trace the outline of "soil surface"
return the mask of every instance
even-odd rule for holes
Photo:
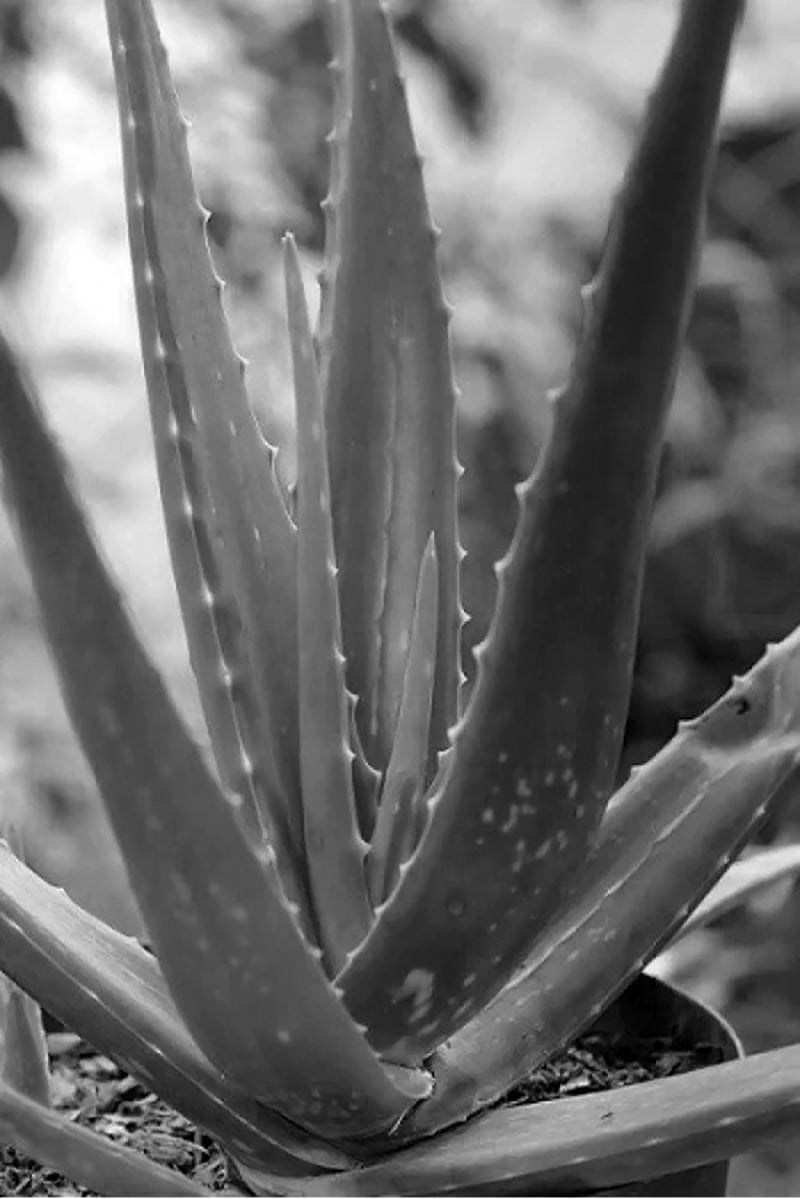
[[[723,1055],[720,1049],[710,1044],[699,1043],[689,1048],[677,1045],[667,1037],[625,1038],[590,1032],[541,1067],[508,1094],[504,1102],[510,1106],[586,1094],[680,1074],[723,1062]]]
[[[54,1107],[79,1124],[114,1140],[190,1177],[208,1189],[233,1195],[242,1193],[231,1180],[224,1157],[214,1142],[102,1055],[70,1032],[58,1032],[47,1035],[51,1064],[51,1092]],[[580,1095],[681,1073],[719,1062],[720,1054],[713,1046],[700,1044],[692,1050],[678,1047],[663,1037],[623,1041],[594,1033],[585,1035],[511,1091],[505,1102],[515,1104]],[[0,1148],[0,1196],[83,1196],[93,1194],[9,1148]]]
[[[51,1072],[51,1095],[53,1107],[77,1123],[182,1173],[211,1190],[240,1194],[237,1189],[229,1186],[224,1156],[213,1141],[118,1067],[111,1059],[98,1052],[71,1032],[58,1032],[47,1035]],[[12,1148],[4,1147],[0,1149],[0,1196],[86,1196],[94,1193],[75,1185],[55,1171],[43,1168],[31,1159],[20,1155]]]

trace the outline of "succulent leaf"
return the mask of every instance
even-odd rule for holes
[[[17,1151],[53,1168],[94,1193],[109,1196],[205,1196],[213,1193],[176,1171],[170,1170],[133,1151],[76,1124],[72,1120],[29,1099],[4,1082],[0,1082],[0,1140],[15,1147]]]
[[[455,1035],[433,1060],[437,1088],[431,1100],[412,1119],[407,1132],[425,1133],[447,1125],[492,1102],[588,1025],[660,948],[740,850],[764,818],[797,789],[800,772],[800,629],[771,651],[705,714],[684,726],[677,736],[623,787],[602,824],[600,837],[563,907],[533,947],[522,971],[484,1011]]]
[[[8,1085],[21,1094],[41,1105],[49,1106],[50,1094],[47,1051],[39,1004],[7,977],[0,975],[0,1084]]]
[[[435,667],[438,596],[438,566],[434,538],[431,534],[421,560],[404,684],[395,738],[383,788],[375,831],[370,846],[367,864],[370,892],[374,905],[383,902],[396,884],[401,864],[408,858],[417,838],[416,815],[425,784],[427,760],[427,737],[431,713]]]
[[[354,796],[360,834],[365,841],[369,841],[374,832],[380,798],[382,783],[382,775],[367,762],[360,739],[355,716],[356,698],[351,691],[347,691],[349,741],[354,753],[353,766]]]
[[[600,1095],[484,1111],[587,1026],[674,935],[800,868],[797,846],[756,856],[707,894],[764,818],[800,786],[800,629],[777,646],[610,799],[630,692],[645,543],[668,407],[690,299],[723,80],[743,0],[687,1],[615,213],[570,383],[556,399],[553,427],[534,474],[520,489],[519,527],[499,571],[499,598],[468,711],[462,717],[453,381],[433,230],[383,0],[331,0],[335,105],[318,357],[294,242],[285,240],[286,295],[296,394],[299,483],[289,512],[232,347],[152,0],[105,0],[116,74],[136,296],[161,490],[184,621],[221,783],[192,740],[123,606],[26,378],[0,335],[0,463],[73,723],[95,774],[158,958],[90,916],[0,848],[0,1035],[0,1137],[106,1194],[206,1194],[201,1187],[104,1142],[49,1111],[38,1000],[222,1142],[252,1186],[292,1194],[586,1193],[693,1166],[784,1135],[800,1115],[800,1047]]]
[[[418,568],[429,536],[434,534],[439,565],[439,595],[436,670],[428,752],[429,776],[456,717],[460,676],[454,430],[454,390],[448,343],[448,319],[436,267],[435,241],[401,81],[398,74],[386,18],[379,3],[347,0],[331,5],[335,55],[334,74],[337,115],[332,141],[332,183],[327,205],[326,263],[322,278],[321,360],[348,686],[358,696],[357,725],[368,760],[382,771],[388,764],[400,708],[413,619]]]
[[[178,108],[150,0],[106,0],[119,101],[128,219],[143,354],[168,535],[192,659],[211,736],[226,785],[237,791],[270,833],[291,898],[306,904],[302,864],[296,717],[295,535],[273,471],[274,452],[264,439],[244,391],[243,364],[233,351],[205,235],[206,216],[197,201],[186,146],[186,127]]]
[[[201,1048],[227,1076],[284,1114],[325,1135],[342,1126],[365,1133],[392,1123],[431,1087],[425,1073],[384,1068],[342,1006],[322,969],[318,951],[308,946],[284,897],[269,847],[257,853],[244,837],[236,812],[236,798],[223,795],[185,728],[159,676],[143,650],[112,581],[99,556],[60,457],[29,390],[9,353],[0,346],[0,447],[7,494],[15,516],[72,721],[96,777],[134,892],[176,1005]]]
[[[339,980],[348,1007],[379,1051],[396,1061],[419,1061],[481,1008],[520,965],[592,844],[614,781],[628,703],[648,524],[664,429],[692,284],[725,70],[741,4],[731,0],[685,5],[673,48],[651,100],[641,141],[622,192],[570,384],[558,400],[552,432],[533,476],[521,491],[521,512],[510,554],[501,566],[498,602],[468,711],[453,735],[452,755],[431,800],[429,825],[396,890]]]
[[[0,974],[0,1082],[7,1084],[19,1093],[47,1107],[50,1103],[49,1062],[40,1006],[36,1000],[26,993],[6,974]],[[5,840],[8,848],[20,862],[24,862],[23,840],[14,826],[10,823],[5,831]]]
[[[338,973],[350,952],[365,937],[371,917],[364,867],[366,846],[359,834],[353,782],[353,751],[350,746],[336,571],[334,556],[330,492],[325,444],[325,423],[318,378],[316,354],[308,318],[300,266],[294,242],[290,237],[284,241],[286,298],[293,361],[297,419],[298,467],[297,502],[298,524],[298,678],[302,797],[306,857],[322,942],[331,974]]]
[[[791,1135],[800,1114],[800,1047],[794,1046],[672,1077],[581,1097],[497,1109],[458,1129],[396,1152],[385,1162],[322,1179],[314,1185],[313,1194],[336,1195],[502,1194],[508,1185],[515,1194],[564,1195],[591,1194],[736,1155],[743,1145],[765,1145]]]
[[[144,1080],[169,1103],[244,1156],[262,1164],[270,1160],[286,1174],[298,1173],[300,1163],[336,1168],[348,1163],[345,1155],[300,1131],[228,1081],[203,1055],[189,1035],[175,1007],[155,958],[134,939],[123,935],[99,921],[13,858],[5,847],[0,845],[0,937],[3,949],[3,967],[18,985],[39,999],[53,1015]]]

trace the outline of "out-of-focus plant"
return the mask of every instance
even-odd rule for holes
[[[294,242],[286,240],[286,293],[296,392],[299,479],[290,508],[244,391],[242,364],[232,350],[191,178],[185,138],[150,0],[106,0],[120,107],[130,241],[154,438],[177,587],[217,771],[191,740],[107,573],[27,379],[5,344],[0,355],[0,444],[5,482],[74,725],[97,778],[155,953],[101,924],[0,849],[0,964],[16,984],[219,1139],[254,1187],[314,1193],[407,1193],[612,1185],[740,1151],[748,1137],[778,1136],[800,1107],[800,1047],[628,1090],[606,1122],[607,1097],[487,1112],[520,1080],[589,1024],[674,934],[797,777],[800,763],[800,632],[773,648],[611,800],[628,703],[646,538],[665,423],[693,280],[718,110],[740,0],[688,1],[614,216],[599,279],[587,293],[584,337],[534,475],[519,488],[520,514],[469,704],[462,705],[453,381],[432,226],[387,22],[378,0],[332,2],[336,107],[319,339],[313,340]],[[120,1193],[202,1194],[202,1190],[75,1128],[2,1081],[0,1128],[10,1141],[96,1189]]]
[[[19,88],[24,66],[31,53],[29,27],[31,16],[30,7],[19,0],[8,0],[0,8],[0,67],[2,74],[0,85],[0,155],[13,154],[27,151],[29,146],[20,111],[19,100]],[[0,276],[5,275],[14,264],[19,246],[21,223],[12,201],[3,188],[0,192]]]

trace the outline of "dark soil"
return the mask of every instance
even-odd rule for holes
[[[508,1106],[586,1094],[653,1080],[687,1072],[723,1062],[723,1051],[710,1044],[700,1043],[683,1048],[667,1037],[625,1038],[605,1034],[590,1033],[577,1039],[573,1045],[538,1069],[509,1093],[504,1101]]]
[[[242,1193],[230,1181],[224,1157],[214,1142],[106,1058],[70,1032],[49,1033],[48,1046],[51,1057],[51,1090],[54,1107],[71,1119],[188,1176],[209,1189],[230,1194]],[[640,1039],[632,1042],[593,1033],[582,1037],[509,1093],[506,1102],[512,1104],[567,1097],[605,1090],[697,1069],[721,1061],[720,1052],[708,1044],[684,1050],[665,1038]],[[54,1171],[43,1168],[9,1148],[0,1148],[0,1196],[82,1196],[94,1193],[78,1187]]]
[[[213,1141],[123,1071],[109,1058],[100,1054],[71,1032],[49,1033],[47,1038],[51,1069],[51,1094],[53,1107],[79,1124],[147,1156],[162,1165],[176,1169],[209,1189],[239,1193],[235,1188],[229,1187],[225,1159]],[[2,1147],[0,1151],[0,1196],[87,1196],[95,1193],[75,1185],[53,1170],[44,1169],[31,1159],[20,1155],[12,1148]]]

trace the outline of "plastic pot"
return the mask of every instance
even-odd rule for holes
[[[709,1044],[720,1053],[720,1060],[727,1061],[745,1056],[742,1044],[730,1025],[715,1011],[689,996],[677,988],[647,974],[641,974],[618,998],[595,1023],[592,1029],[612,1033],[627,1032],[633,1037],[661,1036],[673,1040],[680,1049]],[[626,1196],[726,1196],[730,1161],[726,1159],[652,1178],[595,1194]]]

